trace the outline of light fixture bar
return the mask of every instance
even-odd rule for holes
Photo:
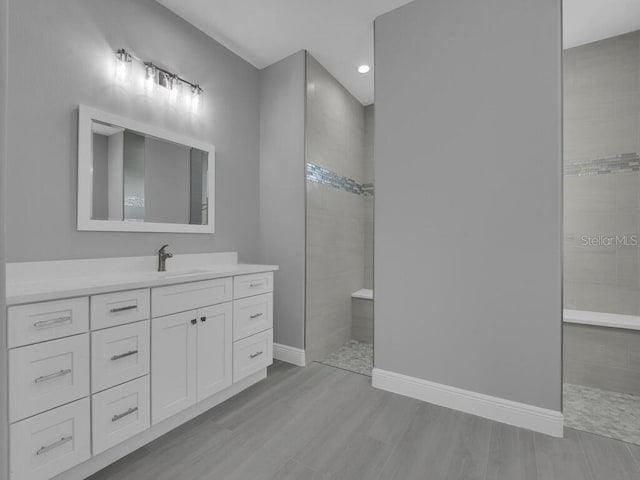
[[[156,65],[152,62],[148,62],[128,52],[124,49],[118,49],[116,52],[116,58],[121,62],[127,63],[133,60],[143,65],[148,72],[150,69],[157,74],[158,73],[163,75],[166,81],[171,82],[171,87],[166,87],[171,89],[181,83],[189,86],[192,92],[199,95],[203,93],[203,90],[199,84],[193,83],[183,78],[176,74]]]

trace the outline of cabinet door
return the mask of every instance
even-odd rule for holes
[[[194,404],[196,400],[196,372],[197,352],[196,347],[198,325],[197,312],[195,310],[152,319],[152,366],[151,370],[152,396],[152,423],[155,424],[177,413]]]
[[[233,325],[232,314],[233,308],[231,302],[204,308],[199,310],[197,349],[198,353],[197,368],[197,397],[198,401],[210,396],[226,388],[232,384],[232,331]]]

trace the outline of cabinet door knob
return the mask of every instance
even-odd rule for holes
[[[203,322],[204,322],[208,319],[206,318],[208,317],[204,316],[199,319]]]
[[[197,322],[197,318],[196,320],[195,318],[191,320],[191,324],[195,325]]]

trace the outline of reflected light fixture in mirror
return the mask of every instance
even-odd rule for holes
[[[357,69],[359,73],[364,74],[368,73],[371,69],[371,68],[369,65],[365,64],[361,65]]]
[[[196,112],[199,108],[203,91],[199,85],[188,81],[174,73],[169,71],[154,64],[143,60],[131,54],[123,49],[116,50],[116,77],[118,81],[123,82],[128,81],[131,75],[133,60],[143,65],[144,69],[144,75],[143,82],[145,90],[149,92],[156,90],[156,87],[163,87],[168,93],[168,98],[171,103],[176,103],[179,97],[182,97],[182,103],[189,111]]]

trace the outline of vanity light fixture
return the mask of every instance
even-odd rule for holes
[[[119,81],[125,81],[129,78],[132,67],[133,60],[143,65],[145,74],[144,83],[146,89],[152,90],[159,86],[168,90],[170,101],[175,102],[178,96],[183,96],[185,104],[193,111],[197,110],[203,90],[199,85],[188,81],[180,77],[176,74],[158,66],[150,62],[145,61],[131,54],[124,49],[118,49],[116,52],[116,76]]]
[[[359,73],[364,74],[368,73],[371,69],[371,68],[369,65],[365,64],[358,66],[357,70]]]

